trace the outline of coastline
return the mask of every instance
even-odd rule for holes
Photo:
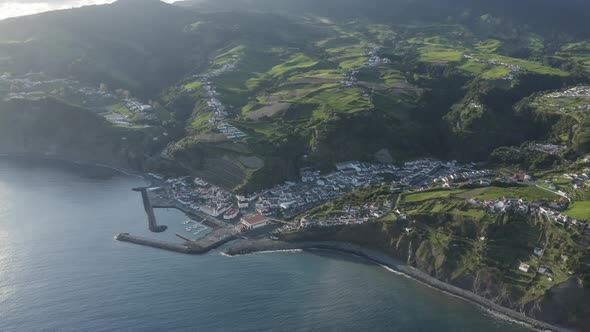
[[[20,154],[12,153],[0,153],[0,158],[15,159],[35,159],[49,161],[54,161],[75,164],[75,165],[88,166],[103,168],[109,169],[121,174],[128,176],[140,178],[146,181],[151,182],[145,173],[129,169],[121,168],[106,164],[103,164],[96,161],[78,160],[69,159],[65,158],[54,157],[45,155],[33,153],[28,154],[24,153]]]
[[[477,305],[494,314],[502,316],[502,318],[524,324],[534,329],[542,331],[567,332],[572,332],[572,330],[552,325],[527,316],[524,314],[497,304],[472,292],[460,288],[439,280],[390,256],[376,250],[369,249],[353,244],[340,242],[324,241],[287,242],[265,239],[263,240],[238,240],[233,243],[223,253],[232,256],[278,251],[304,250],[328,250],[362,257],[393,272],[403,275],[434,289]]]
[[[267,252],[288,251],[327,250],[361,257],[390,271],[407,277],[442,292],[477,305],[495,315],[499,315],[502,319],[515,321],[537,330],[546,331],[575,331],[552,325],[527,316],[519,312],[496,304],[489,300],[471,292],[441,281],[386,254],[379,251],[348,243],[328,241],[315,241],[293,242],[273,241],[268,239],[258,240],[236,240],[231,243],[226,243],[235,239],[229,238],[223,242],[211,247],[199,247],[183,245],[175,245],[160,241],[143,238],[124,233],[116,234],[116,240],[190,255],[200,255],[205,254],[225,244],[229,246],[223,253],[232,256]],[[109,169],[124,175],[136,177],[153,185],[153,179],[146,173],[141,173],[95,162],[67,159],[36,154],[0,154],[0,158],[17,158],[24,159],[29,158],[42,160],[63,162],[86,166],[91,166]],[[157,206],[153,208],[172,208],[188,214],[184,209],[174,205],[168,206]]]

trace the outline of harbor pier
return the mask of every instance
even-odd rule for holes
[[[152,205],[149,197],[147,191],[148,188],[143,187],[141,188],[135,188],[132,190],[141,193],[144,207],[148,220],[148,227],[150,231],[155,233],[159,233],[163,232],[167,230],[167,226],[163,225],[158,225],[156,219],[153,206]]]

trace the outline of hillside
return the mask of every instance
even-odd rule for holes
[[[307,1],[254,1],[237,3],[212,1],[171,5],[156,1],[120,0],[110,5],[92,6],[0,21],[0,70],[11,73],[5,81],[0,81],[0,91],[12,97],[50,96],[87,109],[86,101],[71,97],[68,91],[82,86],[96,95],[108,93],[114,97],[104,104],[93,104],[91,108],[104,109],[107,119],[158,127],[162,149],[152,155],[231,189],[249,192],[295,177],[300,167],[313,166],[329,170],[334,162],[351,159],[392,162],[427,156],[449,159],[486,160],[494,149],[504,146],[518,146],[530,140],[546,140],[547,121],[529,121],[529,112],[523,110],[521,100],[539,92],[590,82],[585,30],[570,31],[569,21],[583,26],[576,16],[584,4],[573,1],[556,11],[555,2],[536,1],[537,15],[527,15],[521,4],[451,1],[374,1],[375,7],[353,0],[317,4]],[[27,73],[33,72],[54,78],[79,80],[80,84],[39,88]],[[156,109],[153,115],[132,114],[123,107],[127,99]],[[535,24],[553,10],[555,25]],[[249,10],[237,11],[243,4]]]
[[[104,164],[177,178],[193,176],[185,192],[192,200],[203,183],[214,209],[235,207],[236,195],[272,192],[257,208],[278,218],[292,216],[310,207],[280,234],[287,240],[327,240],[351,242],[390,254],[432,276],[549,323],[571,327],[587,325],[590,277],[590,222],[590,38],[589,3],[575,0],[470,1],[464,0],[323,0],[199,0],[170,5],[156,0],[120,0],[108,5],[92,6],[0,21],[0,154],[32,155]],[[380,167],[360,167],[354,161],[332,173],[336,163],[354,159]],[[322,175],[356,172],[357,177],[342,176],[341,183]],[[399,173],[378,173],[404,164]],[[452,174],[459,163],[462,174]],[[302,180],[303,186],[287,182]]]
[[[162,147],[151,141],[152,132],[113,127],[102,118],[86,110],[51,99],[43,99],[34,101],[27,101],[23,100],[6,102],[0,102],[0,154],[40,156],[50,158],[97,163],[121,168],[141,170],[160,166],[157,161],[152,160],[153,153]]]
[[[372,187],[364,189],[304,213],[301,224],[306,226],[299,231],[280,235],[284,239],[290,241],[338,241],[352,243],[380,250],[400,259],[440,280],[450,283],[485,297],[501,305],[525,313],[529,316],[560,326],[583,326],[589,299],[587,293],[590,271],[585,263],[590,257],[588,238],[582,225],[569,223],[560,223],[545,215],[536,213],[535,206],[556,199],[555,195],[539,189],[521,186],[493,186],[478,188],[466,188],[397,194],[386,187]],[[358,225],[338,226],[325,224],[338,219],[371,217],[378,216],[375,221]],[[509,203],[508,195],[525,200],[506,209]],[[571,292],[578,292],[580,296],[572,296]]]
[[[58,11],[0,21],[0,58],[9,58],[0,64],[0,71],[8,71],[13,73],[44,72],[62,78],[73,76],[86,81],[98,83],[104,82],[110,85],[132,90],[141,95],[148,96],[154,95],[185,75],[189,71],[200,64],[205,53],[199,49],[199,41],[183,33],[183,28],[195,20],[192,13],[158,1],[138,1],[122,0],[111,5],[91,6],[64,11]]]
[[[508,0],[501,0],[492,2],[483,0],[446,0],[442,1],[428,0],[368,0],[364,1],[350,0],[327,0],[320,2],[309,0],[294,1],[288,0],[184,0],[177,5],[212,11],[224,11],[231,10],[284,13],[299,15],[312,14],[337,19],[352,19],[365,18],[386,22],[408,23],[437,21],[442,22],[450,19],[459,19],[466,23],[475,23],[479,17],[486,15],[508,28],[525,24],[532,26],[547,33],[568,32],[587,36],[588,24],[585,13],[590,9],[588,3],[576,0],[555,1],[551,0],[542,0],[538,1],[526,0],[516,2]],[[530,10],[534,8],[534,15]]]

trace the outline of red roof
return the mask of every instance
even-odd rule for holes
[[[242,218],[242,221],[250,225],[255,225],[268,222],[268,218],[262,215],[257,214],[253,214]]]

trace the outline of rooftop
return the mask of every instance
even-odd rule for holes
[[[255,225],[263,223],[268,222],[268,218],[262,215],[258,214],[254,214],[242,218],[242,221],[250,225]]]

